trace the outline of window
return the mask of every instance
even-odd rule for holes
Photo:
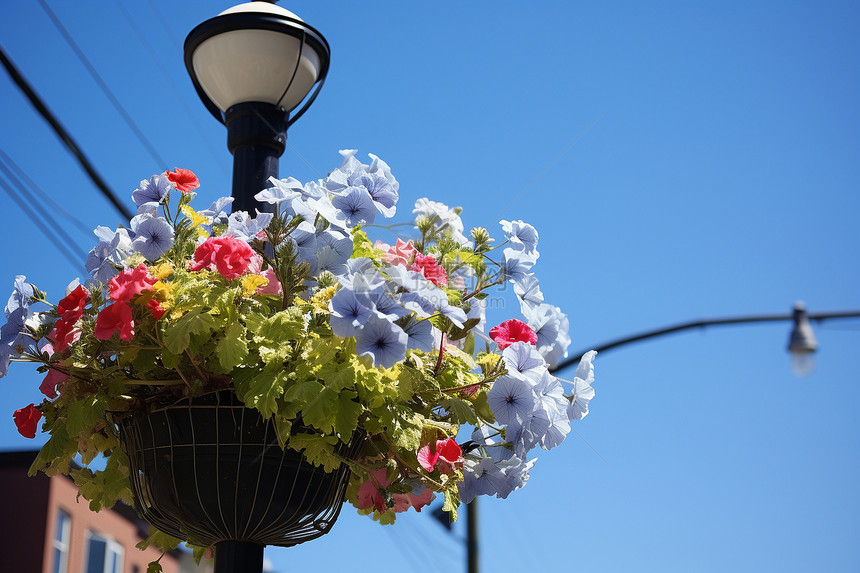
[[[52,573],[66,573],[68,564],[69,543],[70,535],[70,523],[71,519],[69,514],[61,509],[58,509],[55,531],[52,541]]]
[[[122,546],[110,538],[88,530],[86,540],[85,562],[84,573],[122,573],[122,569],[124,550]]]

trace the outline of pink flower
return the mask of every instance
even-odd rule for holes
[[[416,252],[414,259],[414,263],[411,265],[410,270],[421,272],[422,275],[436,285],[447,285],[448,281],[447,275],[443,267],[439,265],[434,257],[422,255]]]
[[[51,368],[39,388],[41,392],[49,398],[52,399],[56,398],[58,395],[56,390],[58,386],[69,378],[69,375],[55,368]]]
[[[110,295],[111,300],[121,303],[129,302],[138,294],[146,290],[150,290],[151,286],[158,280],[150,277],[147,267],[143,264],[133,269],[127,269],[123,271],[109,281]]]
[[[386,475],[386,468],[382,468],[371,473],[373,477],[360,486],[358,494],[358,507],[363,510],[372,508],[382,513],[388,510],[385,488],[389,485]],[[423,507],[430,504],[435,498],[434,491],[424,488],[420,494],[409,493],[390,495],[394,503],[393,508],[395,512],[403,512],[414,506],[417,512]]]
[[[413,506],[418,513],[423,507],[429,505],[435,498],[435,492],[425,487],[420,494],[409,493],[407,494],[395,494],[392,496],[395,503],[394,510],[397,514],[406,511]]]
[[[452,437],[444,440],[437,440],[435,444],[435,451],[431,451],[431,445],[426,445],[418,451],[417,458],[422,468],[429,472],[433,471],[438,461],[441,460],[451,466],[453,466],[462,461],[462,451],[460,447]]]
[[[532,345],[536,345],[537,337],[533,329],[523,322],[515,319],[511,319],[503,322],[489,331],[490,338],[497,343],[500,349],[504,349],[516,342],[525,342]]]
[[[37,425],[42,416],[41,412],[36,408],[34,404],[30,404],[24,408],[14,411],[13,418],[19,432],[22,436],[33,439],[35,436]]]
[[[131,307],[127,304],[122,302],[118,302],[107,306],[101,310],[97,317],[94,331],[94,335],[98,338],[104,340],[109,340],[116,331],[120,331],[120,339],[127,341],[131,341],[134,335],[134,325]]]
[[[169,171],[165,172],[166,177],[172,182],[175,188],[183,193],[186,193],[200,186],[199,180],[193,172],[187,169],[181,169],[177,167],[173,172]]]
[[[368,509],[372,507],[383,514],[388,508],[387,507],[384,491],[380,491],[389,484],[386,478],[387,468],[382,468],[371,473],[372,477],[361,485],[358,492],[358,509]]]
[[[256,292],[258,294],[268,294],[281,295],[283,292],[282,286],[272,268],[268,268],[260,274],[269,281],[266,285],[259,287]]]
[[[217,271],[227,279],[235,279],[242,275],[249,268],[254,252],[246,243],[230,235],[224,235],[219,237],[211,237],[195,249],[194,258],[195,262],[189,266],[189,271],[199,271],[203,269],[210,269],[214,265]]]
[[[258,288],[255,294],[273,294],[278,295],[282,294],[282,287],[273,269],[269,266],[265,271],[261,270],[263,263],[263,257],[256,252],[251,259],[247,272],[261,276],[268,280],[267,284]]]
[[[408,266],[412,263],[417,252],[417,250],[411,241],[405,242],[398,238],[394,247],[377,241],[375,247],[386,252],[385,261],[392,265],[399,265]]]

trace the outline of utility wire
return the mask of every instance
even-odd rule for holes
[[[100,175],[96,171],[93,165],[67,131],[48,108],[6,54],[0,45],[0,61],[15,83],[24,93],[36,109],[49,124],[64,144],[75,157],[93,182],[125,219],[130,220],[133,216],[126,206],[122,203]]]
[[[65,246],[76,251],[74,254],[77,261],[77,265],[87,257],[80,248],[57,222],[49,212],[42,209],[40,214],[43,219],[47,220],[52,233],[54,233],[65,242]],[[4,161],[0,161],[0,170],[18,191],[18,196],[30,207],[38,205],[38,203],[29,190],[15,174],[10,170],[10,166]]]
[[[182,54],[183,50],[183,45],[170,27],[166,19],[163,14],[157,6],[157,4],[152,0],[148,0],[149,5],[159,20],[162,26],[170,37],[177,49],[177,54]]]
[[[170,75],[166,67],[159,57],[148,38],[141,30],[123,4],[121,0],[115,0],[116,4],[126,21],[157,67],[169,85],[176,96],[175,100],[182,106],[186,113],[186,117],[190,119],[204,143],[222,172],[228,179],[231,175],[225,166],[226,164],[213,147],[211,138],[206,135],[198,120],[198,116],[190,107],[184,95]]]
[[[26,174],[8,154],[0,147],[0,158],[14,171],[16,176],[20,179],[31,189],[37,192],[45,202],[49,203],[55,212],[59,213],[90,239],[92,238],[92,230],[88,228],[82,221],[70,213],[57,203]]]
[[[112,92],[75,42],[57,17],[44,0],[37,0],[45,11],[55,26],[83,64],[106,96],[152,157],[160,167],[168,168],[166,163],[157,152],[151,143],[132,119]]]
[[[11,189],[7,181],[0,177],[0,187],[21,209],[31,220],[44,236],[48,238],[65,257],[74,268],[83,269],[81,265],[81,259],[71,252],[63,242],[57,238],[38,215],[15,191]],[[0,168],[8,178],[10,173],[5,167],[1,161]],[[60,231],[55,226],[54,231]],[[10,177],[10,180],[15,180]]]

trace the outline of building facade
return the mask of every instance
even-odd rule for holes
[[[34,451],[0,453],[0,512],[3,532],[0,536],[0,570],[18,573],[146,573],[148,563],[160,558],[161,552],[152,546],[143,551],[135,547],[147,534],[148,526],[129,505],[119,503],[111,509],[92,513],[86,500],[77,498],[77,488],[71,479],[63,475],[49,477],[41,473],[33,477],[28,477],[27,472],[36,455]],[[175,551],[165,554],[159,561],[165,573],[183,573],[211,570],[211,566],[203,565],[196,567],[190,555]]]

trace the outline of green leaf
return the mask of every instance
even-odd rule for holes
[[[152,545],[163,551],[168,551],[176,548],[180,544],[182,540],[165,533],[150,525],[147,537],[135,545],[139,549],[144,550]]]
[[[163,569],[159,562],[155,561],[151,561],[147,566],[147,573],[162,573]]]
[[[474,355],[475,345],[475,338],[474,334],[470,331],[465,340],[463,346],[463,351],[470,356]]]
[[[460,503],[459,493],[457,487],[445,489],[444,498],[443,511],[448,512],[450,523],[457,521],[457,510]]]
[[[203,308],[199,307],[193,309],[181,317],[176,322],[165,327],[164,342],[166,348],[175,354],[180,354],[186,350],[190,342],[190,334],[193,333],[202,335],[210,332],[218,326],[216,320],[209,314],[203,312]]]
[[[63,426],[57,423],[51,430],[51,437],[42,447],[28,471],[28,475],[31,477],[41,470],[50,476],[55,475],[60,471],[67,471],[69,461],[77,452],[77,441],[70,438],[68,434],[67,429]]]
[[[349,439],[357,426],[359,417],[363,411],[363,406],[354,400],[358,393],[350,391],[344,391],[338,396],[335,408],[335,429],[344,441]]]
[[[133,360],[132,365],[135,371],[139,374],[144,374],[155,368],[160,354],[158,350],[152,349],[142,349],[137,352]]]
[[[245,338],[245,330],[241,323],[237,321],[230,324],[226,329],[225,336],[217,345],[217,352],[219,361],[225,372],[230,372],[244,360],[248,354],[248,347]]]
[[[96,473],[86,468],[72,472],[72,477],[79,489],[79,495],[90,501],[89,506],[92,511],[98,511],[103,508],[111,508],[119,499],[132,500],[129,485],[128,468],[119,466],[118,457],[113,455],[107,458],[105,469]]]
[[[161,355],[161,361],[164,368],[171,370],[176,368],[180,364],[181,360],[181,356],[172,352],[165,348]]]
[[[97,425],[99,421],[103,419],[106,406],[105,398],[98,395],[91,395],[70,404],[67,411],[66,430],[70,436],[74,437],[86,432],[91,431],[92,427]]]
[[[440,403],[451,414],[454,423],[462,424],[466,423],[471,424],[476,424],[478,420],[473,407],[469,402],[458,398],[448,398]]]
[[[334,452],[334,447],[337,443],[337,438],[333,436],[324,436],[313,434],[300,433],[290,437],[289,447],[297,451],[302,451],[308,462],[316,466],[322,466],[327,473],[335,470],[342,464],[341,460]]]
[[[332,390],[314,381],[309,381],[296,386],[296,388],[302,387],[302,398],[307,404],[301,409],[303,422],[325,433],[331,433],[335,423],[338,394]],[[312,395],[315,390],[316,394]]]
[[[474,398],[473,403],[476,413],[484,420],[489,423],[495,422],[495,417],[488,403],[487,391],[482,391]]]
[[[264,418],[268,418],[278,411],[278,404],[277,399],[283,394],[285,378],[272,371],[257,371],[252,375],[244,371],[238,385],[234,379],[237,394],[241,401],[250,407],[258,409]]]
[[[292,420],[285,419],[279,416],[276,416],[276,428],[278,441],[281,448],[284,448],[289,441],[292,427]]]

